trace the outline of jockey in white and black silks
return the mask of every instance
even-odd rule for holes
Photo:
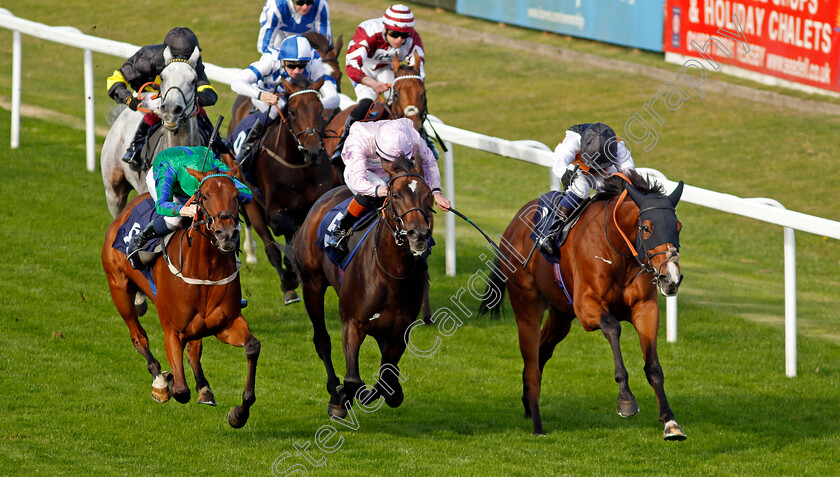
[[[260,16],[260,28],[257,45],[257,50],[264,55],[279,49],[284,39],[292,35],[305,33],[310,30],[320,33],[332,43],[331,27],[327,0],[267,0]]]
[[[127,255],[130,259],[132,254],[143,247],[151,239],[163,236],[188,224],[187,218],[193,218],[197,211],[196,204],[185,205],[188,200],[197,190],[201,183],[185,169],[191,169],[202,172],[217,170],[222,174],[230,169],[205,146],[189,147],[178,146],[165,149],[156,155],[146,179],[148,189],[155,203],[155,216],[145,229],[136,235],[127,250]],[[249,203],[252,197],[250,189],[235,178],[232,178],[238,190],[240,203]]]
[[[555,211],[558,220],[548,233],[539,239],[538,244],[541,251],[549,255],[555,254],[554,239],[566,220],[589,194],[591,190],[599,191],[603,189],[605,178],[617,172],[623,173],[636,168],[630,152],[621,140],[608,125],[600,123],[574,125],[567,130],[564,139],[555,147],[553,173],[560,178],[567,191]]]
[[[351,125],[355,122],[363,119],[379,94],[389,94],[390,85],[394,80],[394,72],[391,66],[395,56],[401,61],[407,60],[409,65],[417,69],[421,78],[425,78],[423,42],[414,27],[415,19],[413,12],[405,5],[397,4],[389,7],[381,18],[376,18],[364,21],[358,26],[352,39],[348,45],[346,56],[346,71],[354,86],[357,103],[345,122],[344,131],[332,159],[339,157]],[[416,51],[420,64],[414,65]],[[385,100],[389,102],[393,99],[386,96]]]
[[[311,82],[324,81],[318,91],[325,110],[339,107],[340,100],[335,79],[327,74],[319,54],[313,50],[306,37],[295,35],[285,38],[279,49],[266,54],[241,72],[231,84],[231,88],[234,92],[251,98],[253,105],[260,113],[268,114],[268,120],[257,120],[247,136],[236,157],[237,162],[241,162],[251,151],[262,135],[267,124],[277,118],[279,110],[284,110],[286,106],[286,92],[282,85],[282,80],[293,81],[298,78],[305,78]]]
[[[200,49],[197,37],[188,27],[176,27],[168,32],[162,44],[143,46],[106,80],[108,95],[118,103],[126,105],[135,112],[142,101],[131,93],[149,82],[160,83],[159,74],[167,66],[163,52],[168,47],[173,59],[188,60],[196,48]],[[209,124],[203,106],[213,106],[219,97],[206,75],[200,56],[195,66],[197,78],[196,88],[200,114],[204,119],[205,126]],[[137,130],[136,134],[123,159],[135,169],[139,169],[139,152],[149,128],[161,121],[158,116],[150,112],[145,115]]]
[[[379,202],[387,196],[389,176],[382,167],[380,160],[392,162],[398,157],[404,157],[412,161],[421,161],[423,173],[426,182],[432,190],[435,203],[443,211],[448,211],[452,203],[441,194],[441,178],[436,159],[409,119],[401,119],[361,122],[352,125],[342,155],[345,164],[344,177],[347,186],[354,195],[346,213],[339,222],[328,241],[328,245],[343,250],[346,245],[344,239],[350,229],[369,207]]]

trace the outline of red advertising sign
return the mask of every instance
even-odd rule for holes
[[[721,63],[825,90],[840,91],[840,21],[839,0],[666,0],[664,51],[688,56],[711,59]]]

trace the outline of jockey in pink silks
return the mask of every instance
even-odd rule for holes
[[[411,120],[407,118],[402,119],[353,123],[341,155],[342,159],[345,164],[344,177],[346,185],[355,196],[348,206],[347,212],[339,222],[328,241],[328,245],[344,251],[344,239],[350,229],[369,207],[385,198],[388,192],[388,175],[381,166],[380,160],[392,162],[397,158],[403,156],[412,161],[421,161],[423,173],[426,182],[432,190],[435,203],[442,211],[448,211],[452,203],[441,194],[441,178],[437,163],[432,152],[414,128]]]

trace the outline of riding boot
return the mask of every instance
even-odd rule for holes
[[[327,245],[346,254],[348,250],[346,237],[349,235],[349,231],[359,218],[348,211],[342,218],[327,241]]]
[[[425,129],[420,131],[421,136],[425,141],[426,144],[433,154],[436,160],[439,159],[439,152],[436,147],[434,142],[430,136],[426,133]]]
[[[131,169],[135,171],[139,171],[141,167],[140,152],[145,142],[150,125],[144,120],[140,122],[133,139],[122,159],[124,162],[128,163]]]
[[[349,134],[350,128],[354,122],[364,119],[373,101],[369,99],[363,99],[357,104],[345,120],[343,131],[335,150],[331,158],[331,163],[334,165],[341,162],[341,153],[346,139]]]
[[[248,157],[260,140],[265,129],[265,125],[263,121],[258,120],[252,127],[249,133],[241,147],[239,152],[236,156],[235,160],[240,166],[243,173],[250,172],[250,167],[254,161]]]
[[[556,252],[554,244],[557,235],[563,227],[565,223],[572,211],[564,206],[559,206],[556,211],[556,220],[546,234],[538,239],[537,244],[538,247],[541,252],[547,255],[554,255]]]
[[[140,250],[152,239],[165,236],[170,231],[167,226],[165,221],[162,216],[157,216],[142,231],[136,234],[126,250],[126,254],[129,261],[135,269],[139,269],[142,265],[136,252]]]

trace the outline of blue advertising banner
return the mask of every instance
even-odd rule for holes
[[[529,0],[525,1],[509,0],[457,0],[457,13],[520,26],[655,51],[663,51],[663,23],[664,12],[662,0]]]

